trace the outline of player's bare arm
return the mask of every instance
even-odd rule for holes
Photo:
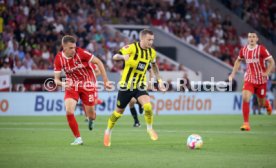
[[[97,65],[100,71],[100,75],[101,74],[103,79],[104,85],[105,88],[109,89],[111,88],[111,84],[110,86],[109,82],[104,66],[101,60],[96,57],[92,57],[94,58],[90,61],[93,63]]]
[[[54,80],[56,85],[61,86],[62,86],[62,81],[60,80],[61,76],[61,72],[54,72]]]
[[[102,75],[101,74],[101,73],[97,65],[95,65],[96,68],[94,70],[96,76]]]
[[[129,55],[126,55],[116,54],[113,56],[113,60],[117,61],[122,60],[128,60],[129,59]]]
[[[267,76],[271,73],[275,66],[275,62],[272,56],[270,56],[266,61],[268,62],[268,66],[266,70],[263,75],[263,76]]]
[[[231,81],[234,79],[236,73],[238,72],[241,62],[243,59],[242,59],[238,57],[235,62],[234,65],[232,72],[229,76],[228,78],[230,82]]]
[[[149,77],[150,79],[154,78],[154,73],[152,67],[149,71]]]
[[[59,71],[55,71],[54,74],[54,79],[55,83],[57,86],[61,86],[67,88],[69,88],[70,87],[68,83],[64,82],[61,81],[61,71],[57,72]]]
[[[161,80],[162,81],[161,75],[160,74],[159,69],[156,63],[152,63],[151,66],[152,64],[152,70],[154,74],[157,79],[157,80]]]
[[[152,70],[157,79],[158,82],[160,86],[160,90],[164,92],[166,91],[166,89],[162,81],[161,75],[160,74],[159,69],[156,63],[152,63],[151,66],[152,64]]]
[[[154,80],[153,82],[154,78],[153,80],[154,77],[154,73],[151,67],[149,71],[149,75],[148,88],[146,89],[150,90],[153,90],[154,89],[153,84]]]

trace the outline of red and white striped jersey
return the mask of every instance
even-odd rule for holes
[[[96,79],[95,75],[94,70],[91,65],[90,61],[93,59],[94,55],[82,49],[77,47],[76,50],[76,54],[71,58],[67,58],[62,51],[58,53],[57,54],[55,58],[54,67],[54,71],[57,72],[61,72],[63,69],[65,73],[67,82],[68,81],[72,81],[74,85],[75,84],[78,84],[79,86],[84,84],[88,84],[90,82],[96,83]]]
[[[267,77],[264,77],[263,74],[266,70],[266,68],[265,61],[271,57],[271,56],[267,49],[262,45],[257,45],[253,48],[252,49],[247,46],[242,47],[239,52],[239,58],[245,60],[246,64],[246,72],[244,76],[244,80],[251,83],[256,84],[263,84],[267,82]]]

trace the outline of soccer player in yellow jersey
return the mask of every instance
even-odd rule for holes
[[[144,116],[147,126],[147,131],[151,139],[154,141],[158,139],[158,135],[157,134],[152,127],[153,123],[153,112],[152,107],[146,85],[146,72],[150,64],[153,71],[160,85],[160,89],[165,92],[165,88],[161,79],[157,65],[155,62],[156,58],[156,51],[152,47],[154,39],[154,35],[153,32],[147,29],[145,29],[140,32],[140,41],[131,44],[123,47],[118,53],[113,56],[113,60],[125,60],[125,65],[120,82],[120,89],[118,93],[117,100],[117,107],[109,118],[108,121],[108,125],[104,135],[104,146],[109,147],[111,144],[111,131],[114,126],[116,122],[122,115],[127,105],[134,96],[142,106],[144,111]]]

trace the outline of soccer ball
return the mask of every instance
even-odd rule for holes
[[[187,139],[187,147],[190,149],[201,149],[203,145],[203,141],[200,135],[196,134],[194,134],[190,135]]]

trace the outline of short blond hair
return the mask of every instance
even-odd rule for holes
[[[76,43],[76,40],[74,36],[70,35],[67,35],[63,36],[61,43],[62,41],[62,45],[68,43],[68,42],[75,43]]]
[[[154,35],[153,31],[152,31],[148,29],[143,29],[140,33],[140,35],[139,33],[140,38],[148,34],[153,35]]]

